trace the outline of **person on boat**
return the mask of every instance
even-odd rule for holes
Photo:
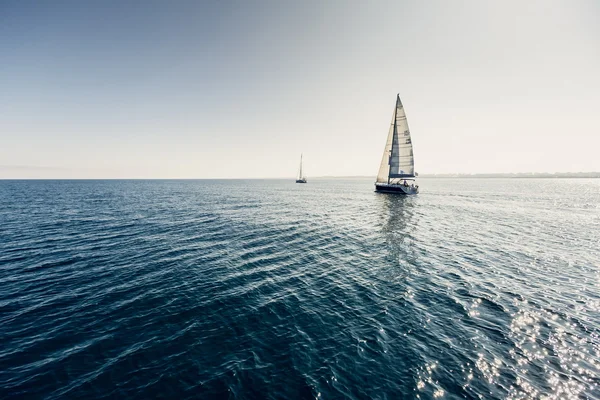
[[[406,187],[408,187],[407,181],[405,180],[404,179],[403,185]]]

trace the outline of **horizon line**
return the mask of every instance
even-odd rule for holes
[[[600,171],[592,171],[588,172],[523,172],[501,173],[494,172],[490,173],[431,173],[419,175],[415,178],[504,178],[536,178],[551,177],[592,178],[600,178]],[[288,177],[197,177],[192,178],[172,177],[155,178],[151,177],[104,177],[74,178],[56,177],[52,178],[38,177],[30,177],[0,178],[0,181],[33,180],[79,180],[83,181],[104,180],[295,180],[294,176]],[[312,179],[335,179],[344,178],[349,179],[364,178],[377,178],[373,175],[322,175],[309,178]]]

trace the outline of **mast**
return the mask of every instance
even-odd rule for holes
[[[303,156],[301,152],[300,170],[299,173],[299,179],[303,179],[302,168],[302,156]]]
[[[394,112],[394,116],[393,118],[394,122],[393,133],[392,145],[390,151],[389,159],[388,164],[391,166],[392,159],[393,155],[394,144],[396,143],[397,137],[397,112],[398,106],[399,94],[397,94],[397,100]],[[390,180],[391,168],[388,171],[388,184],[390,184]]]

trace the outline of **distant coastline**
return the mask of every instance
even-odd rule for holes
[[[467,174],[422,174],[418,177],[429,178],[600,178],[600,172],[576,172],[572,173],[489,173]]]
[[[600,178],[600,172],[574,172],[572,173],[480,173],[468,174],[454,173],[426,174],[419,174],[416,178]],[[322,178],[369,178],[372,176],[320,176],[315,178],[317,179]]]

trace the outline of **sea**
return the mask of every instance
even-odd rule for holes
[[[446,399],[600,399],[600,179],[419,179],[421,194],[408,197],[374,192],[373,178],[329,179],[297,184],[292,180],[0,180],[0,398],[5,399]]]

